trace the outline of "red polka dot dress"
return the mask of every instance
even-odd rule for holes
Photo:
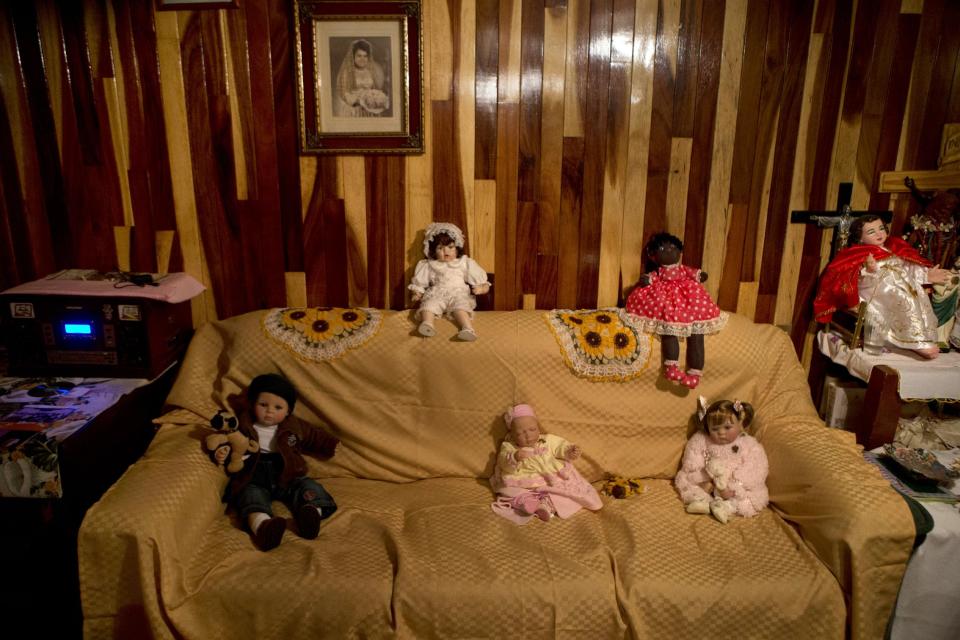
[[[714,302],[699,280],[700,270],[680,264],[659,267],[656,272],[648,274],[652,282],[648,286],[635,288],[630,294],[626,303],[626,311],[634,315],[644,326],[644,330],[655,334],[685,337],[696,334],[710,334],[718,332],[726,323],[727,317]]]

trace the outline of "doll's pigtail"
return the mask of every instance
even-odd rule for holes
[[[739,421],[745,430],[751,424],[754,417],[754,410],[751,404],[736,399],[732,401],[728,400],[721,400],[711,403],[701,415],[700,421],[703,431],[709,433],[709,425],[722,423],[726,417],[730,416]]]

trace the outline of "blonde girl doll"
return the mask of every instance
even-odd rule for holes
[[[770,501],[765,483],[768,473],[768,462],[762,444],[744,431],[753,421],[754,411],[750,404],[736,400],[719,400],[707,406],[704,398],[700,397],[698,413],[702,429],[690,437],[685,448],[680,469],[675,478],[675,483],[688,513],[697,514],[711,513],[720,522],[725,523],[733,516],[751,517],[758,514]]]
[[[459,329],[457,338],[462,341],[472,342],[478,338],[472,323],[473,311],[476,307],[475,295],[485,294],[490,290],[487,274],[479,264],[463,253],[464,235],[458,227],[450,223],[432,223],[425,231],[423,244],[425,259],[418,261],[409,289],[413,292],[413,302],[420,302],[416,318],[420,321],[418,332],[421,336],[430,337],[436,335],[435,318],[445,315],[452,317]]]

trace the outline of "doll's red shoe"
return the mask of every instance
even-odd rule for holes
[[[684,374],[682,374],[681,384],[691,389],[697,388],[701,378],[701,371],[691,369]]]
[[[676,363],[668,363],[665,368],[664,375],[665,378],[675,383],[682,383],[685,375]]]

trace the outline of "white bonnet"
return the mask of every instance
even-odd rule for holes
[[[424,254],[428,259],[432,259],[430,252],[429,246],[434,237],[444,232],[453,239],[455,246],[462,249],[464,246],[464,235],[460,228],[451,223],[445,222],[431,223],[426,229],[423,244]]]

